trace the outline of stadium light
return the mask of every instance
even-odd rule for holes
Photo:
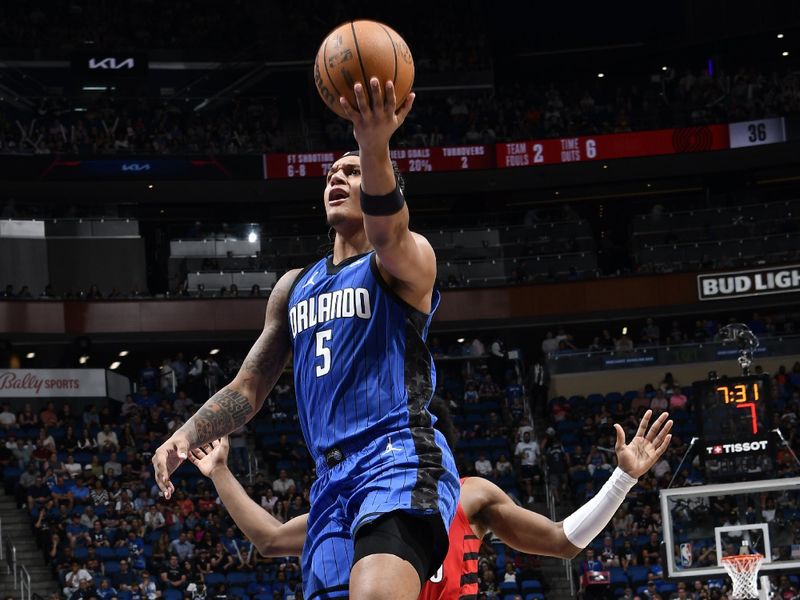
[[[782,54],[783,57],[785,57],[789,56],[789,52],[787,51],[783,51]]]
[[[254,232],[256,231],[251,231],[248,235],[248,242],[251,243],[256,243],[258,240],[258,235]]]
[[[114,361],[109,367],[110,370],[115,370],[121,365],[120,361]]]
[[[628,328],[626,326],[622,328],[622,335],[627,335]]]
[[[26,358],[28,359],[32,359],[35,358],[36,355],[35,352],[29,352],[26,354]]]
[[[209,355],[215,355],[219,353],[221,351],[217,348],[214,348],[209,351]]]
[[[597,74],[597,77],[600,78],[604,78],[605,76],[605,74],[601,72]]]
[[[124,350],[123,350],[118,353],[119,358],[120,357],[124,357],[128,356],[129,352],[130,351]]]
[[[776,37],[778,38],[776,39],[782,39],[784,38],[784,34],[782,33],[778,33]]]
[[[82,355],[79,359],[79,365],[80,363],[82,365],[87,363],[90,357],[87,355]]]
[[[669,68],[665,65],[663,66],[662,66],[661,70],[663,71],[667,71],[668,69]]]

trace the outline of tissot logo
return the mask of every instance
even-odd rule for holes
[[[139,172],[148,171],[151,169],[151,165],[148,163],[123,163],[120,169],[124,172]]]
[[[733,454],[766,450],[768,442],[766,439],[761,441],[757,441],[740,443],[718,444],[706,447],[707,454],[712,455]]]
[[[88,59],[88,68],[92,70],[102,69],[113,70],[117,70],[126,69],[130,70],[134,69],[136,65],[133,57],[118,59],[114,57],[96,58],[93,57]]]

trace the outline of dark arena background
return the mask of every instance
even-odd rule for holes
[[[351,125],[327,109],[314,87],[313,58],[325,34],[342,22],[365,18],[386,22],[408,41],[416,66],[414,109],[391,140],[392,155],[405,179],[411,229],[424,235],[435,249],[442,300],[427,337],[437,372],[435,394],[449,406],[459,437],[454,453],[460,476],[489,478],[517,504],[558,522],[596,495],[616,466],[614,422],[632,437],[645,410],[669,411],[674,423],[671,447],[639,481],[602,533],[572,561],[513,551],[489,531],[479,550],[475,600],[660,599],[720,600],[733,597],[721,558],[749,550],[763,555],[759,595],[788,600],[800,595],[800,288],[800,5],[791,1],[727,2],[510,3],[473,0],[407,3],[142,0],[128,2],[15,0],[0,3],[0,567],[0,598],[60,600],[300,600],[303,592],[299,558],[265,558],[236,526],[209,480],[187,461],[174,473],[175,495],[160,496],[151,462],[155,450],[235,374],[261,330],[270,290],[287,270],[317,262],[331,248],[322,193],[330,164],[356,146]],[[230,437],[229,466],[250,497],[280,522],[308,512],[315,470],[300,431],[291,360],[258,414]]]

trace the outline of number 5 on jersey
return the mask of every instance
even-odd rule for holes
[[[326,375],[330,371],[331,361],[331,349],[325,346],[325,342],[330,342],[332,338],[332,332],[330,328],[316,332],[316,356],[321,359],[321,364],[316,365],[316,376],[319,377]]]

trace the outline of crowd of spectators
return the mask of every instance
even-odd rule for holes
[[[193,109],[200,102],[117,99],[109,95],[93,101],[76,101],[65,98],[51,98],[40,102],[34,115],[0,110],[0,153],[105,155],[143,153],[149,155],[178,154],[254,154],[288,151],[288,140],[277,104],[272,98],[243,97],[228,104],[223,112],[197,113]]]
[[[536,442],[545,472],[560,502],[582,504],[598,491],[616,465],[613,423],[621,423],[628,437],[633,435],[642,416],[648,408],[658,412],[668,409],[674,422],[672,443],[666,453],[646,475],[642,476],[608,526],[585,551],[579,569],[587,597],[651,600],[683,599],[700,600],[730,598],[730,584],[722,578],[676,584],[665,581],[660,543],[663,538],[663,517],[660,513],[658,490],[667,487],[674,475],[676,487],[709,483],[696,456],[677,471],[690,439],[696,433],[691,388],[683,387],[669,372],[658,385],[647,384],[643,389],[582,396],[552,398],[536,407],[548,424],[546,431]],[[748,514],[742,517],[728,497],[711,498],[716,504],[707,508],[720,519],[719,525],[743,522],[773,522],[776,513],[795,544],[800,540],[800,521],[789,519],[788,514],[799,514],[800,499],[793,494],[783,494],[778,497],[759,494],[749,499]],[[800,412],[800,365],[796,365],[792,375],[783,367],[770,377],[775,411],[774,426],[780,427],[792,450],[800,450],[800,437],[796,426]],[[695,567],[716,565],[716,551],[713,540],[693,540],[691,564]],[[797,467],[787,447],[777,450],[774,466],[776,477],[796,476]],[[800,584],[799,578],[783,576],[772,578],[773,591],[781,598],[796,598]],[[592,572],[611,573],[604,585],[592,584]],[[785,560],[791,549],[773,543],[774,560],[779,555]],[[676,564],[681,564],[680,550],[676,542]],[[727,553],[738,553],[738,548],[729,547]],[[697,525],[698,514],[694,514],[693,526]]]
[[[187,360],[179,353],[158,368],[146,361],[137,376],[137,391],[120,404],[77,406],[69,402],[49,403],[39,412],[28,403],[16,412],[7,404],[0,407],[0,456],[6,488],[29,515],[37,544],[58,578],[61,597],[69,600],[206,599],[292,600],[302,598],[299,564],[295,558],[264,559],[236,528],[218,500],[212,486],[192,465],[182,465],[173,477],[178,491],[170,502],[159,496],[150,463],[155,447],[196,410],[207,395],[232,378],[238,367],[237,360]],[[542,480],[518,374],[501,352],[491,353],[484,360],[449,363],[440,369],[438,394],[448,402],[461,435],[455,456],[462,476],[479,474],[497,483],[522,504],[544,499],[539,484]],[[230,467],[238,474],[250,496],[282,522],[307,511],[314,470],[299,430],[291,376],[282,376],[256,420],[231,435]],[[521,588],[525,581],[534,581],[541,588],[538,561],[488,540],[480,554],[481,597],[488,600]]]
[[[31,300],[35,299],[46,300],[133,300],[150,298],[154,297],[149,291],[135,288],[125,293],[114,287],[109,291],[105,293],[95,285],[91,285],[86,291],[74,288],[59,292],[51,285],[47,285],[40,294],[35,295],[31,291],[29,286],[23,285],[17,288],[12,284],[8,284],[0,293],[0,300]],[[190,289],[187,283],[183,282],[172,294],[168,293],[163,297],[180,298],[222,298],[265,297],[269,290],[262,290],[258,284],[254,284],[249,290],[241,291],[235,283],[228,287],[224,286],[217,290],[206,290],[204,284],[199,284],[194,290]]]
[[[592,336],[585,333],[574,335],[561,326],[546,332],[540,347],[545,356],[607,352],[627,353],[637,349],[659,346],[676,346],[687,344],[725,341],[721,331],[724,326],[742,322],[759,338],[767,338],[796,335],[799,329],[798,314],[782,312],[766,314],[755,312],[743,321],[736,316],[672,319],[656,319],[650,316],[638,323],[638,328],[624,326],[617,336],[611,328],[606,327],[601,330],[599,335]]]
[[[470,144],[489,144],[505,141],[625,132],[638,130],[701,125],[792,114],[800,109],[800,78],[793,72],[781,73],[742,68],[735,73],[687,71],[666,82],[650,83],[649,75],[610,84],[603,80],[548,84],[500,86],[492,90],[473,92],[425,93],[392,141],[396,147],[413,147]],[[99,155],[140,153],[153,154],[252,154],[304,150],[349,149],[353,143],[351,126],[320,106],[311,111],[322,115],[324,139],[321,147],[308,148],[309,138],[303,148],[291,147],[303,136],[302,127],[287,133],[283,120],[295,123],[309,116],[282,113],[275,98],[238,97],[220,110],[195,113],[196,102],[137,99],[132,101],[106,96],[92,102],[61,98],[42,101],[33,115],[4,111],[0,113],[0,152],[39,154],[66,153]]]

